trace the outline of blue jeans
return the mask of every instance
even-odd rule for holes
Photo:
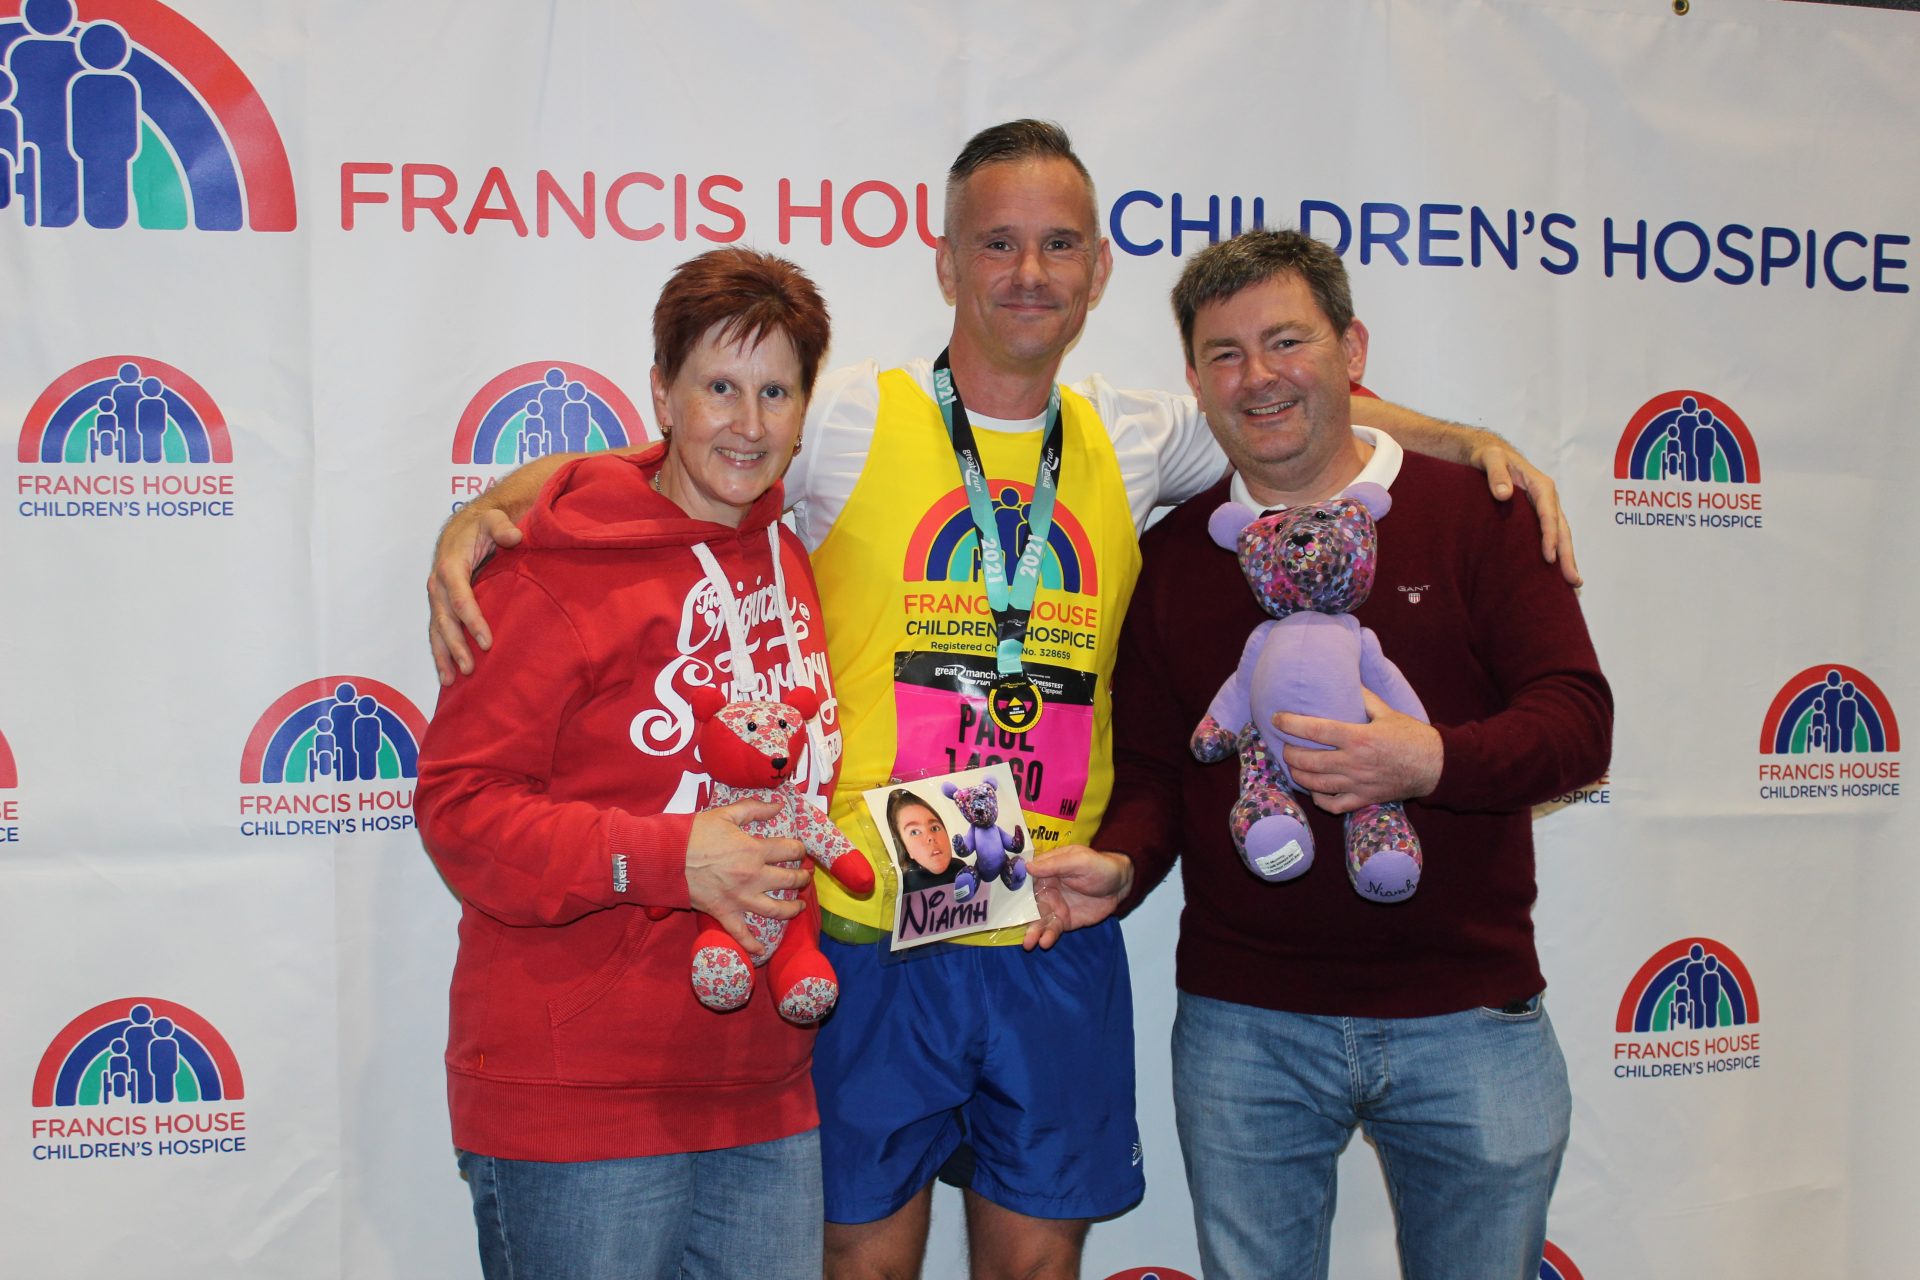
[[[1173,1081],[1177,1123],[1193,1204],[1204,1274],[1217,1279],[1323,1280],[1327,1277],[1338,1158],[1357,1125],[1377,1147],[1395,1215],[1403,1274],[1409,1280],[1537,1280],[1545,1239],[1547,1208],[1569,1134],[1571,1099],[1564,1059],[1538,996],[1513,1012],[1485,1009],[1425,1018],[1369,1019],[1290,1014],[1180,993],[1173,1037]]]
[[[458,1159],[473,1199],[483,1274],[487,1280],[635,1280],[770,1277],[819,1280],[823,1255],[823,1215],[817,1128],[777,1141],[714,1151],[614,1160],[555,1163],[512,1160],[460,1152]]]

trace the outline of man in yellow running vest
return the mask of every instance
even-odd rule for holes
[[[1222,476],[1226,462],[1192,399],[1117,389],[1098,376],[1064,388],[1055,376],[1112,269],[1090,178],[1058,125],[1021,119],[976,134],[950,168],[937,278],[956,315],[947,351],[888,370],[866,361],[821,377],[785,488],[796,528],[813,554],[846,748],[832,815],[862,849],[885,847],[861,800],[867,789],[1007,762],[1034,846],[1005,873],[1009,886],[1030,867],[1042,917],[1037,923],[898,954],[890,949],[895,883],[856,899],[821,877],[824,940],[843,988],[814,1049],[827,1215],[826,1273],[836,1279],[919,1274],[936,1174],[963,1185],[974,1276],[1074,1277],[1089,1221],[1125,1211],[1143,1192],[1133,1101],[1132,1009],[1125,954],[1114,920],[1066,933],[1085,901],[1047,866],[1048,848],[1086,841],[1100,824],[1112,790],[1110,682],[1121,624],[1139,568],[1138,533],[1153,510],[1201,492]],[[465,580],[491,548],[519,540],[507,519],[526,507],[555,458],[519,470],[447,524],[429,584],[436,663],[444,682],[471,665],[464,632],[490,642]],[[1360,400],[1354,416],[1422,450],[1481,466],[1503,499],[1517,481],[1540,505],[1546,556],[1576,574],[1551,482],[1491,434],[1446,425],[1377,400]],[[1013,731],[996,701],[1010,693],[1041,701],[1040,719]],[[999,567],[1003,581],[983,583],[982,564]]]

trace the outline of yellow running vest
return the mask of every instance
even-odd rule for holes
[[[846,506],[811,559],[822,604],[845,749],[831,816],[880,871],[881,884],[868,899],[854,898],[824,874],[815,877],[821,906],[840,918],[890,931],[898,887],[885,838],[867,811],[861,793],[894,781],[1006,762],[1014,774],[1036,850],[1090,841],[1104,814],[1111,791],[1111,680],[1121,624],[1141,566],[1137,538],[1114,448],[1091,403],[1062,387],[1063,443],[1058,504],[1026,641],[1025,666],[1049,698],[1039,724],[1026,735],[1004,735],[985,716],[977,681],[993,671],[994,625],[979,574],[978,541],[957,464],[939,409],[908,372],[895,369],[880,374],[878,418],[867,460]],[[1043,431],[1016,433],[975,430],[1011,565],[1026,543],[1025,519]],[[967,936],[963,941],[999,946],[1020,941],[1024,926]]]

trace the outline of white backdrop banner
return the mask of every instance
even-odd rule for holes
[[[540,423],[582,448],[647,440],[650,305],[673,265],[718,243],[782,251],[816,276],[835,310],[834,362],[933,355],[950,327],[931,262],[946,163],[975,129],[1023,114],[1062,120],[1094,174],[1117,269],[1065,372],[1177,389],[1182,367],[1165,293],[1186,254],[1252,224],[1301,225],[1343,251],[1374,338],[1369,384],[1386,397],[1505,431],[1558,478],[1577,533],[1587,615],[1620,705],[1611,775],[1539,812],[1539,935],[1577,1107],[1542,1277],[1862,1276],[1903,1271],[1920,1113],[1899,1084],[1920,1054],[1907,978],[1920,960],[1900,715],[1920,706],[1912,651],[1920,594],[1899,567],[1920,539],[1911,499],[1920,344],[1920,14],[1749,0],[1398,0],[1165,4],[609,4],[0,0],[0,420],[18,447],[0,458],[0,967],[0,1274],[42,1277],[453,1277],[477,1273],[467,1199],[451,1155],[440,1064],[457,906],[421,850],[411,815],[416,750],[437,693],[423,633],[426,552],[441,520],[524,458]],[[1169,883],[1130,922],[1149,1198],[1091,1235],[1089,1277],[1198,1272],[1169,1099],[1167,1050],[1179,884]],[[1372,1150],[1356,1141],[1344,1159],[1334,1274],[1392,1275],[1393,1223]],[[963,1276],[958,1201],[941,1193],[928,1274]]]

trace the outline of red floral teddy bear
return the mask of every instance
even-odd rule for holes
[[[808,855],[851,892],[863,895],[875,886],[874,868],[819,808],[802,796],[791,781],[807,723],[819,710],[819,696],[808,688],[793,688],[783,699],[727,702],[715,688],[694,689],[690,703],[700,722],[697,737],[700,756],[713,782],[708,808],[748,799],[775,801],[783,807],[774,817],[745,824],[743,829],[756,836],[794,838],[804,843]],[[748,928],[765,950],[752,958],[718,923],[706,916],[694,947],[691,976],[697,998],[708,1007],[722,1012],[742,1007],[752,994],[754,967],[763,967],[783,1019],[805,1026],[824,1018],[837,1001],[838,980],[817,942],[817,920],[801,916],[789,935],[786,921],[747,913]],[[799,895],[788,889],[769,896],[789,899]]]

